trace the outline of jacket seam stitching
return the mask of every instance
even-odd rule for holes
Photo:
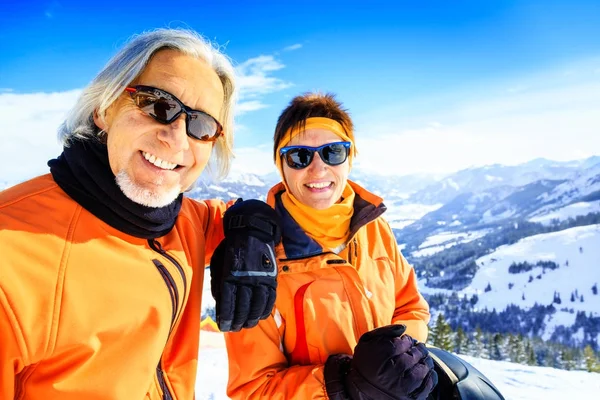
[[[10,206],[19,202],[38,195],[47,192],[54,190],[59,186],[55,184],[55,186],[38,190],[34,192],[26,194],[6,203],[4,203],[0,205],[0,209]]]
[[[64,292],[64,283],[66,276],[66,271],[72,245],[72,241],[77,223],[81,214],[82,206],[78,204],[70,222],[68,231],[65,239],[63,253],[59,265],[59,270],[57,276],[53,305],[51,324],[45,351],[47,356],[54,352],[58,338],[59,323],[62,311],[62,299]]]
[[[30,355],[27,349],[27,344],[22,331],[19,321],[19,319],[13,309],[6,294],[0,285],[0,304],[5,313],[9,318],[9,322],[11,329],[11,331],[17,342],[24,362],[26,365],[31,364]]]
[[[197,223],[196,223],[188,216],[184,214],[181,214],[177,217],[184,219],[188,222],[189,222],[192,227],[193,230],[199,235],[204,236],[208,236],[206,233],[201,230],[200,231],[197,227]],[[208,229],[210,223],[210,219],[211,219],[210,213],[207,213],[207,225],[205,229]]]
[[[348,298],[348,303],[350,304],[352,312],[352,319],[353,319],[355,335],[357,338],[360,337],[361,333],[359,330],[358,322],[356,318],[356,315],[354,302],[349,292],[347,287],[347,283],[345,278],[341,271],[337,268],[335,268],[336,271],[339,275],[341,279],[344,290],[345,293]]]

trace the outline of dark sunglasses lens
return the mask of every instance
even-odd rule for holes
[[[292,149],[288,151],[285,155],[286,161],[289,167],[296,169],[301,169],[307,167],[312,161],[314,154],[315,153],[307,149],[301,148],[295,148],[297,149]]]
[[[323,147],[320,152],[321,157],[326,164],[334,166],[341,164],[346,161],[348,153],[348,149],[344,145],[337,143],[338,144],[333,144]]]
[[[187,124],[188,134],[199,140],[204,141],[209,141],[214,139],[217,134],[218,130],[218,125],[216,121],[209,115],[197,112],[193,112],[188,114]]]
[[[176,101],[162,97],[158,97],[154,94],[138,91],[134,97],[136,104],[141,110],[150,115],[160,122],[165,123],[170,123],[177,117],[181,110],[181,106]]]

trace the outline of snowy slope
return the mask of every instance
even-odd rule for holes
[[[486,360],[465,356],[460,356],[465,360],[470,363],[490,379],[494,385],[498,388],[507,400],[539,400],[590,399],[598,398],[600,390],[600,374],[580,371],[570,371],[560,370],[544,367],[534,367],[499,361]],[[196,400],[227,400],[226,389],[228,370],[227,358],[221,333],[203,332],[201,336],[201,347],[199,355],[199,363],[198,378],[196,382]]]
[[[587,202],[578,202],[550,211],[536,213],[536,216],[529,219],[529,221],[541,223],[547,225],[551,225],[553,220],[557,220],[560,222],[564,221],[570,218],[575,218],[580,215],[583,216],[592,213],[600,212],[600,200]]]
[[[418,257],[429,256],[461,243],[467,243],[482,237],[491,232],[491,229],[483,229],[483,230],[464,232],[445,232],[429,236],[418,248],[420,249],[411,253],[411,257]]]
[[[595,316],[600,315],[600,292],[597,296],[592,293],[592,287],[596,282],[600,287],[600,225],[589,225],[546,234],[541,234],[527,237],[512,245],[501,246],[493,252],[476,260],[479,268],[470,285],[458,293],[460,298],[465,294],[469,297],[475,293],[479,298],[475,308],[501,311],[510,303],[526,309],[536,304],[548,305],[553,302],[555,291],[559,294],[563,303],[556,305],[557,311],[546,323],[545,340],[554,331],[554,327],[561,325],[569,326],[574,323],[576,311],[584,311]],[[508,269],[511,264],[525,261],[534,264],[538,261],[553,261],[559,265],[559,269],[543,271],[541,267],[536,267],[532,271],[515,274],[508,273]],[[451,295],[449,290],[428,288],[420,281],[419,288],[426,293],[444,292]],[[574,292],[578,296],[574,302],[569,301]],[[562,309],[574,309],[573,314]],[[491,291],[484,291],[489,283]],[[530,283],[530,275],[534,278]]]

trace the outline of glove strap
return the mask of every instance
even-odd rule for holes
[[[270,236],[274,236],[276,231],[276,225],[265,220],[254,216],[242,215],[235,215],[230,218],[227,226],[228,230],[249,228],[257,230],[266,234]]]

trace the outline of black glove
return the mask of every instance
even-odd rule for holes
[[[259,320],[267,318],[270,314],[275,302],[277,282],[277,267],[274,248],[281,238],[281,232],[278,221],[278,217],[273,208],[261,201],[255,200],[243,201],[239,200],[225,212],[223,221],[225,238],[218,246],[210,261],[211,283],[211,291],[216,303],[216,323],[222,332],[231,331],[236,332],[244,328],[256,326]]]
[[[375,399],[388,400],[425,400],[437,383],[438,379],[437,374],[434,370],[434,364],[425,345],[404,334],[406,327],[402,325],[388,325],[363,334],[355,348],[353,357],[339,354],[330,356],[326,362],[324,372],[327,393],[332,400],[342,399],[359,400]]]

